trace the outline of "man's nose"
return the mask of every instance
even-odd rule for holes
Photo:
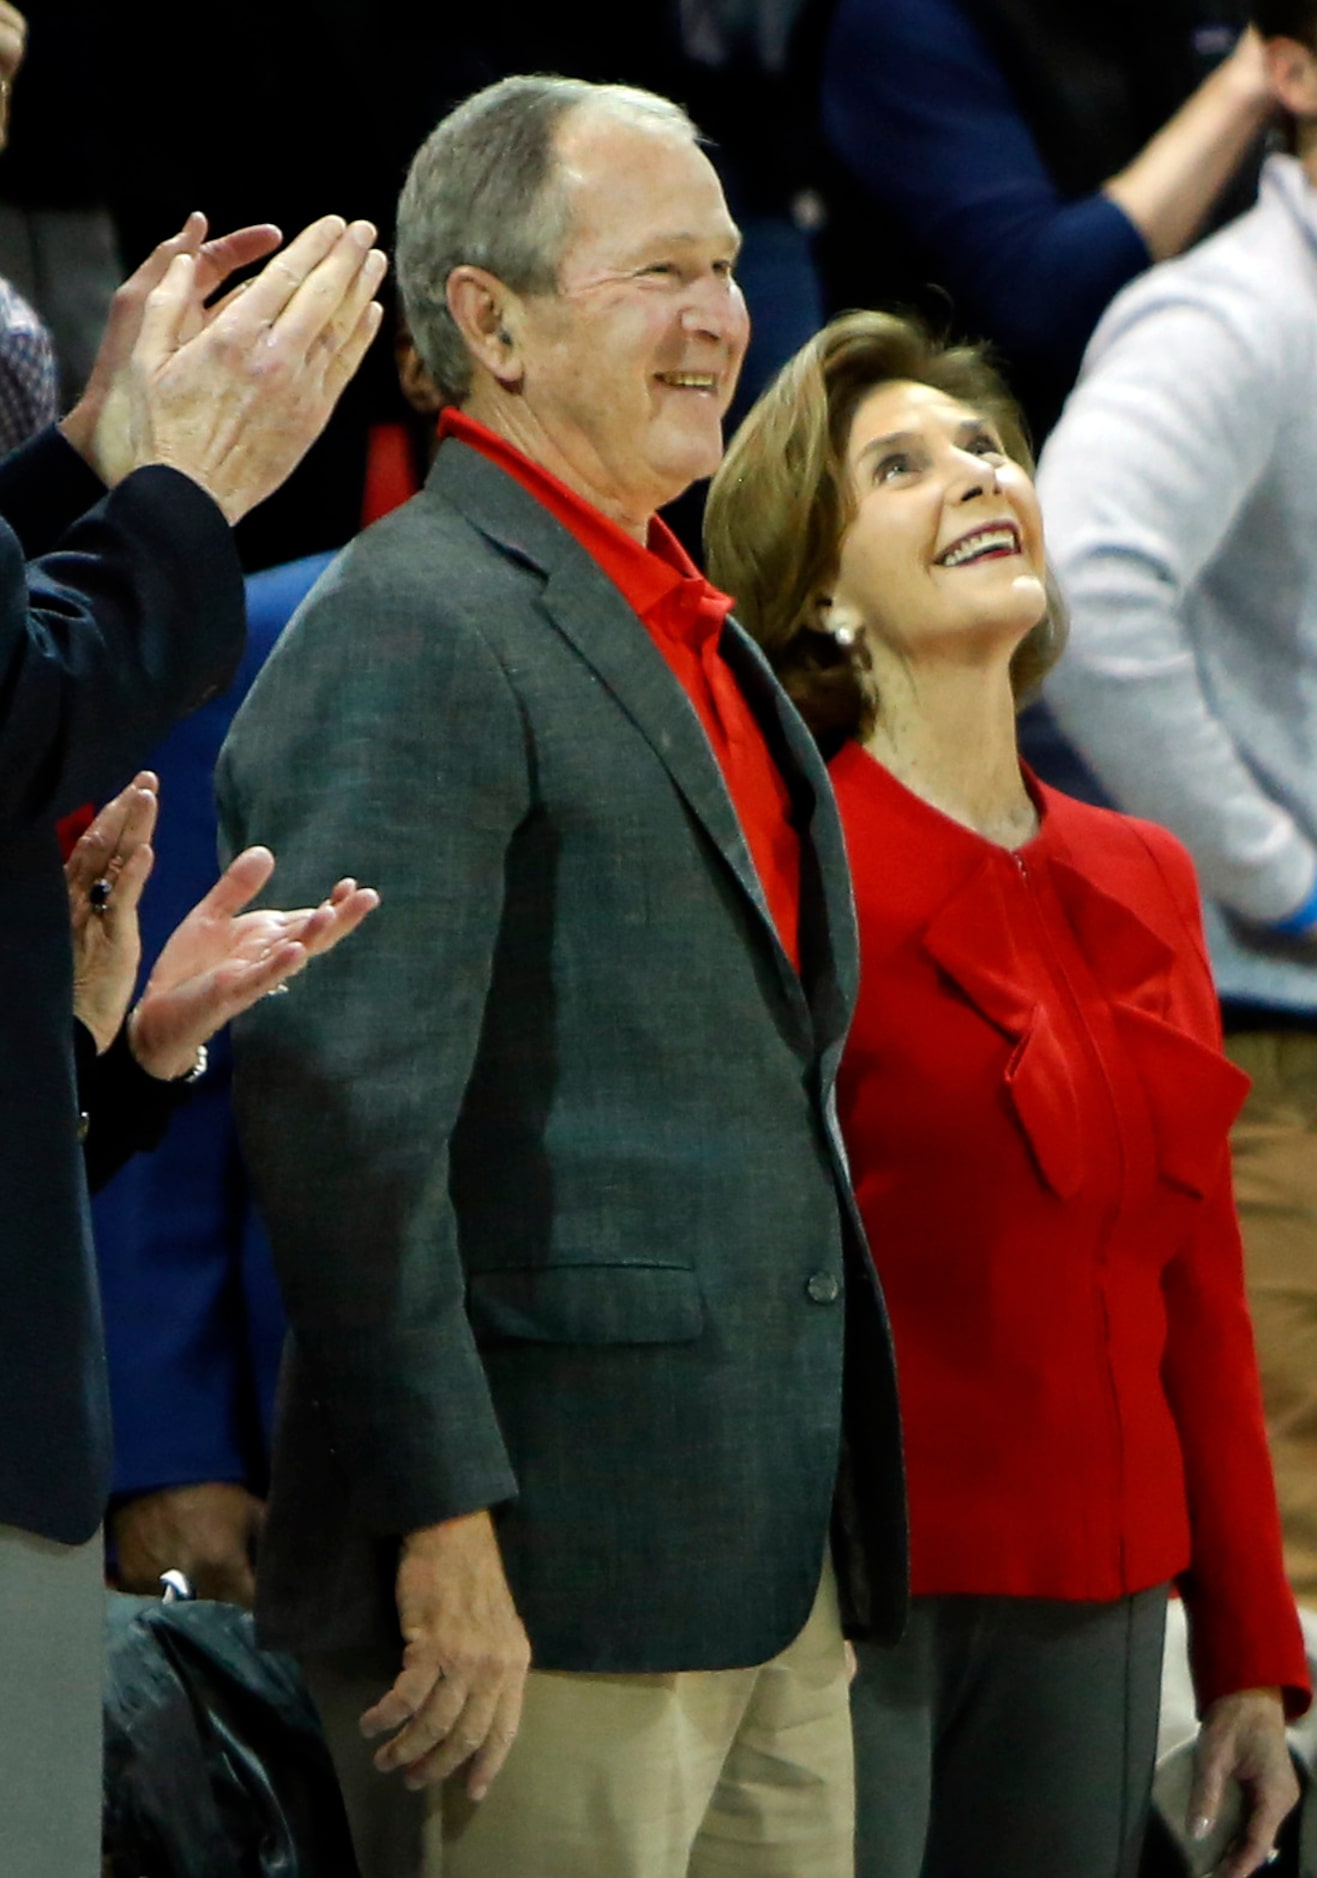
[[[682,315],[683,326],[690,333],[704,332],[722,340],[746,319],[743,300],[739,288],[731,278],[710,273],[693,282]]]

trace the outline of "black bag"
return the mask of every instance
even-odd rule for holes
[[[208,1601],[167,1603],[115,1593],[108,1598],[103,1841],[106,1878],[359,1878],[338,1786],[313,1705],[292,1659],[257,1647],[251,1615],[232,1605]]]

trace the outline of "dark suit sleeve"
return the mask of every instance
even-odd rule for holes
[[[0,458],[0,515],[20,540],[25,559],[32,560],[52,550],[66,530],[107,495],[106,487],[53,424],[20,448]]]
[[[277,650],[235,723],[218,772],[224,844],[268,842],[279,857],[278,891],[282,901],[315,899],[345,870],[379,889],[382,905],[357,935],[304,975],[286,998],[261,1002],[235,1029],[237,1111],[292,1325],[304,1390],[350,1487],[355,1518],[382,1535],[406,1532],[510,1498],[516,1487],[467,1315],[457,1221],[449,1191],[449,1149],[480,1038],[502,920],[506,854],[531,806],[529,758],[519,707],[503,670],[446,589],[442,560],[421,569],[368,556],[330,574]]]
[[[113,792],[166,728],[230,678],[241,653],[244,620],[241,573],[230,531],[214,502],[190,478],[155,465],[137,471],[61,534],[57,550],[25,565],[23,546],[10,528],[0,526],[0,826],[21,827]]]

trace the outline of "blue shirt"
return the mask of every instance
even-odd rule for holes
[[[238,1481],[262,1492],[284,1322],[268,1244],[257,1220],[239,1152],[230,1100],[231,1060],[226,1032],[211,1042],[209,1071],[154,1153],[134,1157],[95,1199],[93,1217],[107,1345],[114,1430],[114,1493],[122,1495],[211,1481]],[[232,687],[177,726],[147,762],[162,779],[155,867],[141,905],[144,976],[176,925],[215,882],[217,834],[212,772],[228,726],[287,620],[332,556],[324,553],[252,576],[247,584],[248,640],[244,660]]]

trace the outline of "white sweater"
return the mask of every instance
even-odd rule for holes
[[[1080,380],[1043,455],[1039,477],[1049,548],[1072,612],[1072,643],[1045,694],[1061,724],[1118,804],[1173,829],[1193,854],[1209,902],[1207,935],[1222,996],[1317,1012],[1317,964],[1252,932],[1245,923],[1284,919],[1303,903],[1317,880],[1317,193],[1294,158],[1272,157],[1266,167],[1257,208],[1182,258],[1157,267],[1117,297],[1092,338]]]

